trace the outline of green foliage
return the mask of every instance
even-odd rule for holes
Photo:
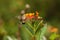
[[[47,24],[43,24],[45,25],[41,26],[41,20],[35,20],[33,24],[32,25],[32,21],[31,20],[27,20],[25,24],[22,24],[22,27],[20,31],[21,35],[21,39],[24,40],[44,40],[42,39],[46,32],[47,28]]]
[[[55,33],[52,33],[50,37],[48,38],[51,40],[55,40],[58,36],[59,38],[59,35]]]

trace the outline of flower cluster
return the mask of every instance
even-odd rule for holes
[[[22,16],[26,18],[24,19],[31,19],[29,20],[34,19],[41,19],[43,17],[40,17],[38,12],[36,10],[36,14],[34,13],[27,13]]]

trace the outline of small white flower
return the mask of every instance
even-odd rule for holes
[[[26,4],[26,8],[30,8],[30,5],[28,4]]]
[[[22,17],[22,20],[25,20],[26,18],[26,16],[24,14]]]
[[[38,16],[38,19],[42,19],[42,17]]]
[[[24,14],[26,12],[23,10],[22,9],[21,14]]]

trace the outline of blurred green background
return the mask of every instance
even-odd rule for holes
[[[0,0],[0,26],[2,29],[5,28],[9,33],[10,34],[14,34],[14,31],[15,33],[18,29],[17,25],[18,27],[18,22],[19,22],[17,18],[15,16],[21,15],[20,14],[21,10],[25,9],[25,5],[28,4],[30,5],[30,9],[29,7],[28,12],[33,12],[37,11],[41,14],[38,14],[43,17],[46,21],[48,23],[54,26],[59,28],[60,30],[60,0]],[[2,26],[3,27],[1,27],[1,26]],[[10,33],[10,31],[11,31],[11,32]]]

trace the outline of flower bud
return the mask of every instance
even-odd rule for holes
[[[24,14],[26,12],[23,10],[22,9],[21,14]]]
[[[27,8],[30,8],[30,5],[28,4],[27,3],[25,7]]]

